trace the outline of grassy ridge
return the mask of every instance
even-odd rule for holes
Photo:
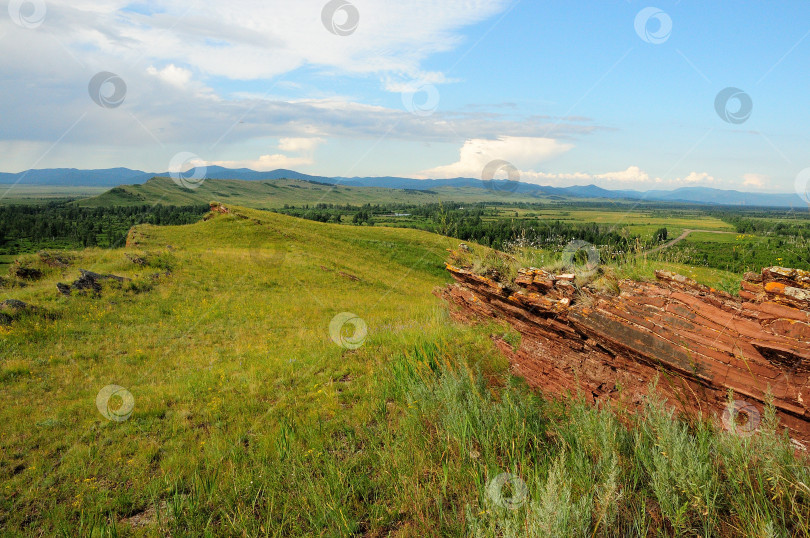
[[[691,431],[654,405],[641,417],[591,409],[581,403],[543,401],[511,376],[489,338],[494,333],[515,337],[501,326],[462,326],[449,321],[444,305],[430,292],[449,280],[442,263],[454,240],[414,230],[331,225],[238,208],[236,213],[181,227],[139,226],[129,238],[140,244],[126,249],[77,251],[70,269],[44,268],[43,279],[24,288],[4,289],[2,298],[16,297],[45,309],[49,315],[23,317],[0,333],[0,450],[0,527],[9,533],[79,536],[134,535],[365,536],[504,535],[644,535],[673,532],[701,534],[808,534],[808,469],[794,460],[788,442],[772,433],[746,441],[698,423]],[[133,277],[132,283],[105,288],[100,296],[58,296],[54,283],[74,279],[79,267]],[[136,404],[129,420],[107,421],[95,406],[98,392],[110,383],[124,386]],[[348,328],[330,335],[330,321],[342,311],[362,317],[369,331],[363,345],[353,350],[334,343],[355,337]],[[525,503],[511,489],[521,482],[492,486],[505,471],[526,483]]]
[[[225,180],[207,179],[194,189],[180,188],[171,178],[153,178],[143,184],[116,187],[100,195],[76,202],[82,206],[141,205],[146,203],[170,205],[189,205],[217,200],[226,203],[262,209],[280,208],[287,204],[313,204],[322,203],[362,205],[367,203],[374,204],[393,203],[416,204],[428,203],[451,198],[457,201],[496,201],[526,199],[522,196],[473,188],[443,188],[427,191],[329,185],[298,180],[286,179],[266,181]],[[531,200],[544,200],[532,196]]]

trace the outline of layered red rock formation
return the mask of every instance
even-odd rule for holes
[[[732,389],[735,399],[751,404],[742,412],[757,415],[770,395],[780,420],[794,439],[807,442],[810,436],[810,272],[774,267],[763,269],[761,274],[747,274],[739,297],[703,286],[685,277],[662,271],[656,272],[657,282],[620,281],[617,295],[574,286],[573,275],[555,275],[535,269],[521,271],[516,281],[517,290],[508,290],[494,280],[448,265],[458,283],[447,287],[441,294],[457,307],[452,312],[459,319],[494,318],[504,319],[523,335],[517,351],[502,341],[499,346],[510,358],[515,372],[544,392],[584,394],[590,401],[619,400],[630,405],[640,405],[653,380],[659,379],[656,390],[682,411],[720,417],[728,406],[728,391]],[[747,416],[748,426],[759,417]]]

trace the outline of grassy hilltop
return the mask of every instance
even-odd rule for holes
[[[110,250],[90,249],[69,253],[69,267],[53,267],[34,254],[22,260],[44,272],[41,279],[26,286],[2,288],[2,298],[17,298],[40,308],[0,328],[0,449],[0,526],[6,533],[75,536],[149,535],[346,536],[530,535],[768,534],[808,535],[810,473],[795,457],[787,441],[769,432],[767,415],[763,433],[747,440],[718,432],[712,423],[682,424],[653,401],[644,416],[589,408],[577,400],[545,401],[512,378],[491,340],[493,333],[518,344],[508,328],[492,325],[467,326],[454,323],[433,290],[449,281],[442,262],[455,240],[417,230],[326,224],[232,206],[232,212],[187,226],[138,226],[130,235],[131,247]],[[106,284],[100,295],[59,296],[55,284],[75,280],[79,268],[130,277],[130,282]],[[112,383],[129,391],[135,407],[127,420],[108,420],[97,407],[97,394]],[[347,324],[330,332],[330,324],[341,312],[357,315],[368,329],[365,340]],[[129,401],[116,395],[104,409],[115,414]]]

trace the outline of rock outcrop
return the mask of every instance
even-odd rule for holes
[[[514,290],[465,269],[447,265],[457,282],[441,292],[454,305],[453,316],[459,319],[499,318],[508,322],[523,336],[518,350],[499,340],[499,347],[509,356],[514,371],[543,392],[581,394],[591,401],[617,400],[632,406],[640,405],[653,380],[657,380],[656,390],[683,412],[722,417],[728,427],[728,390],[733,391],[737,409],[744,409],[748,422],[737,433],[748,430],[769,399],[774,403],[781,424],[789,429],[791,437],[805,443],[810,440],[810,272],[778,267],[764,268],[760,274],[746,274],[739,297],[701,285],[687,277],[663,271],[656,272],[657,282],[619,281],[617,294],[575,287],[573,275],[555,275],[539,269],[520,270]]]
[[[0,325],[7,325],[16,319],[21,315],[26,314],[36,313],[40,310],[38,308],[22,301],[14,299],[7,299],[0,302]]]
[[[43,275],[42,271],[25,263],[20,262],[20,260],[15,260],[9,269],[9,274],[13,277],[23,280],[28,280],[30,281],[39,280]]]
[[[131,279],[111,274],[101,274],[85,270],[80,268],[80,277],[70,285],[62,283],[57,283],[57,288],[60,293],[66,296],[70,296],[73,291],[85,292],[89,290],[97,293],[101,291],[103,281],[113,280],[122,283]]]

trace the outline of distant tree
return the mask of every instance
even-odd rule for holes
[[[662,227],[657,230],[654,235],[656,241],[661,242],[666,241],[668,237],[668,231],[666,227]]]

